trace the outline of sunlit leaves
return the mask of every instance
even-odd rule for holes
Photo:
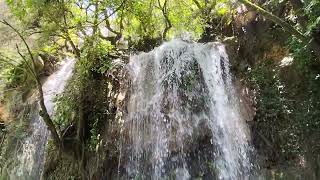
[[[167,25],[166,20],[159,6],[158,0],[121,0],[99,1],[94,0],[66,1],[62,3],[58,1],[32,0],[22,1],[24,0],[7,0],[12,8],[20,18],[26,20],[25,15],[29,13],[29,17],[33,16],[38,17],[28,20],[30,25],[36,22],[49,37],[60,33],[66,29],[72,34],[76,34],[80,31],[89,27],[93,26],[94,13],[98,13],[100,27],[104,25],[107,18],[114,30],[123,34],[125,38],[136,39],[147,37],[153,38],[160,37]],[[230,24],[232,16],[232,9],[230,1],[226,0],[216,0],[212,1],[192,0],[177,1],[173,0],[167,0],[166,7],[168,17],[173,26],[167,33],[169,39],[177,37],[186,32],[191,33],[196,39],[200,36],[209,19],[223,17]],[[164,5],[165,0],[160,0],[160,6]],[[95,11],[95,4],[98,3],[98,12]],[[67,27],[62,24],[66,21]],[[75,30],[70,31],[71,28]]]
[[[226,4],[222,3],[218,3],[215,8],[217,9],[217,14],[220,15],[225,15],[228,11],[229,8],[228,8]]]

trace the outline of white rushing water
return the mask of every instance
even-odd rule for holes
[[[122,129],[121,155],[119,165],[119,175],[121,179],[193,179],[197,178],[208,179],[247,179],[251,170],[249,154],[250,150],[248,129],[239,109],[241,105],[234,88],[229,70],[228,56],[223,45],[219,43],[200,44],[196,43],[189,43],[179,40],[173,40],[148,53],[144,53],[131,57],[129,65],[130,85]],[[124,173],[120,172],[120,164],[123,164]]]
[[[10,175],[10,179],[33,180],[40,179],[41,174],[43,170],[44,163],[44,159],[45,147],[47,143],[47,140],[49,133],[44,122],[39,115],[38,110],[34,110],[33,117],[31,121],[31,135],[26,138],[22,144],[21,151],[18,155],[17,160],[18,166],[14,168]],[[46,106],[49,114],[52,115],[54,108],[54,103],[53,101],[56,96],[62,92],[67,81],[71,77],[75,61],[72,59],[67,59],[63,61],[62,60],[60,68],[56,72],[49,76],[43,85],[44,97]]]

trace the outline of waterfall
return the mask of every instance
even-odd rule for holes
[[[44,122],[41,118],[38,113],[38,109],[36,109],[33,114],[30,127],[31,129],[31,135],[29,136],[23,141],[21,149],[21,153],[18,154],[17,161],[18,166],[14,168],[10,175],[10,179],[32,180],[36,179],[40,179],[41,174],[43,170],[44,163],[45,149],[49,133],[46,126]],[[53,114],[54,104],[53,100],[56,96],[62,92],[67,81],[72,75],[73,68],[75,60],[71,59],[67,59],[62,62],[60,68],[56,72],[49,76],[43,85],[43,89],[45,102],[48,112],[51,116]]]
[[[250,155],[250,137],[245,121],[240,112],[241,104],[235,90],[229,68],[229,61],[223,43],[210,43],[206,44],[190,43],[179,40],[174,40],[164,44],[150,52],[132,56],[128,68],[128,73],[130,77],[129,88],[127,94],[127,100],[121,125],[121,149],[119,161],[119,179],[193,179],[197,178],[208,179],[247,179],[251,170]]]

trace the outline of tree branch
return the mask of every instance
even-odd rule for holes
[[[165,40],[166,38],[167,33],[170,29],[171,27],[172,29],[172,24],[169,18],[168,13],[168,8],[167,6],[168,0],[165,0],[164,4],[162,7],[161,4],[160,0],[158,0],[158,4],[160,8],[165,19],[165,22],[166,26],[164,30],[162,35],[162,39]]]
[[[108,15],[106,10],[104,14],[105,15],[104,19],[103,19],[97,24],[99,25],[103,22],[105,21],[117,12],[122,8],[123,5],[124,7],[126,0],[123,0],[121,4],[110,14]]]
[[[193,0],[193,1],[198,8],[198,9],[202,10],[203,9],[200,4],[197,0]]]

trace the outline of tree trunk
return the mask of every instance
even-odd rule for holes
[[[37,83],[39,94],[40,102],[39,102],[41,109],[39,113],[42,118],[47,126],[50,132],[55,145],[59,148],[61,147],[61,140],[58,134],[55,126],[46,108],[44,101],[44,97],[42,87],[42,85],[38,79],[37,78]]]
[[[66,36],[67,40],[70,44],[73,50],[73,51],[75,54],[78,60],[79,58],[80,60],[81,55],[80,57],[80,51],[76,46],[72,40],[67,32],[66,31]]]
[[[72,40],[68,31],[68,25],[66,15],[66,7],[64,6],[63,5],[64,9],[63,14],[64,26],[62,30],[62,31],[64,34],[66,38],[66,39],[70,44],[73,50],[73,54],[74,52],[75,54],[78,60],[79,58],[80,60],[81,55],[80,57],[80,51],[76,46]],[[61,2],[64,4],[64,1]]]
[[[164,4],[162,7],[161,4],[160,0],[158,0],[158,4],[162,12],[165,22],[165,28],[162,34],[162,40],[166,40],[167,32],[172,28],[172,24],[169,18],[168,12],[168,8],[167,6],[168,0],[165,0]]]

